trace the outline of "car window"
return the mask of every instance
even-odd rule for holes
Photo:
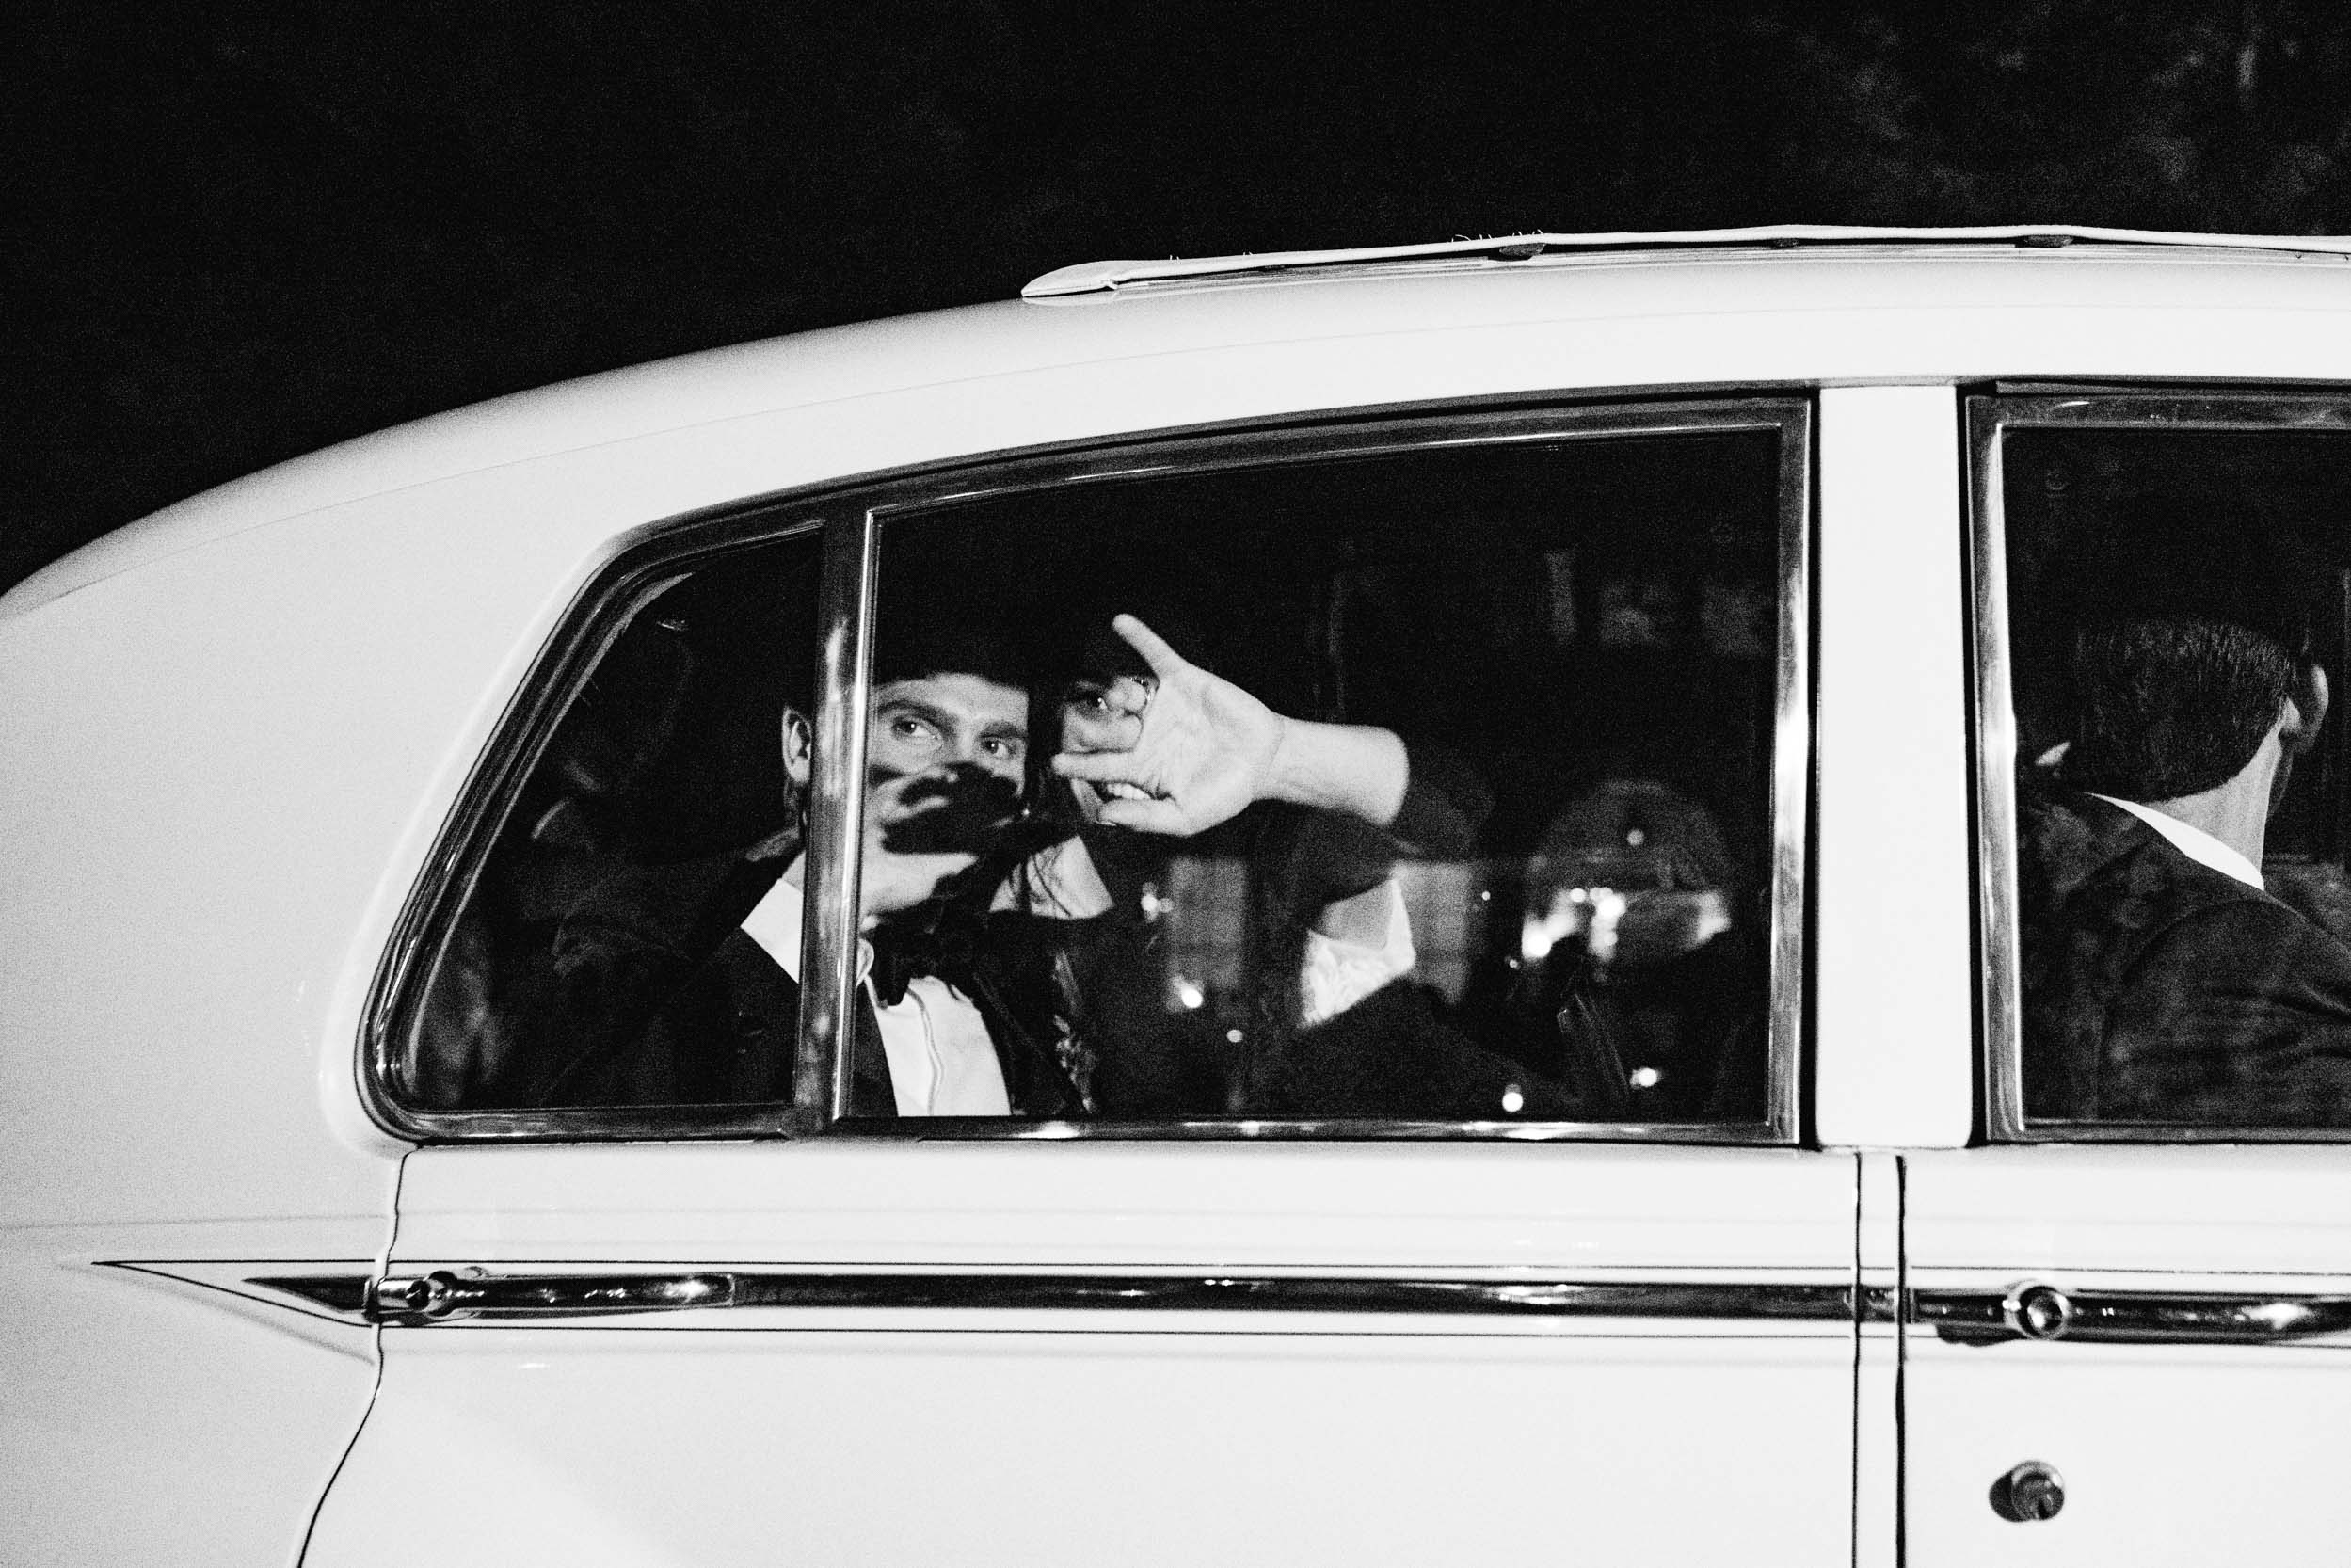
[[[807,534],[666,569],[638,570],[579,637],[581,657],[549,672],[561,712],[514,781],[485,780],[501,816],[471,847],[476,858],[451,886],[408,1009],[379,1070],[396,1104],[423,1112],[745,1106],[791,1100],[797,1014],[788,980],[756,998],[729,982],[760,972],[744,921],[778,948],[797,941],[797,869],[807,829],[808,718],[814,712],[818,536]]]
[[[2001,590],[1978,608],[1991,737],[1983,757],[1998,863],[2013,868],[1991,890],[2015,967],[1993,966],[1991,1117],[1994,1132],[2018,1135],[2341,1131],[2351,1128],[2351,881],[2346,872],[2345,725],[2330,712],[2351,622],[2351,451],[2342,405],[2319,400],[2075,399],[1982,400],[1975,409],[1991,538],[1979,539],[1980,584]],[[1998,744],[2002,712],[2013,714],[2013,747]]]
[[[900,700],[897,737],[877,711],[868,773],[867,920],[886,980],[842,1110],[854,1116],[926,1112],[1153,1124],[1249,1121],[1763,1126],[1771,1108],[1775,760],[1783,662],[1782,428],[1769,426],[1413,451],[1053,487],[889,516],[880,535],[874,696]],[[934,903],[905,909],[906,887],[870,896],[894,835],[911,856],[946,849],[961,827],[968,866]],[[1026,714],[1022,751],[984,750],[984,718]],[[950,1082],[938,1036],[952,1018],[975,1070]],[[903,935],[919,952],[910,990],[890,958]]]
[[[392,978],[375,1073],[393,1119],[436,1134],[627,1136],[842,1128],[1228,1131],[1550,1128],[1564,1136],[1793,1137],[1806,744],[1802,603],[1808,408],[1787,400],[1696,408],[1565,410],[1205,440],[882,484],[828,510],[829,555],[815,532],[716,552],[692,528],[632,553],[536,680],[415,911],[412,973]]]

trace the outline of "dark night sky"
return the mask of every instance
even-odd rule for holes
[[[1996,0],[1910,12],[1782,0],[1746,6],[1558,4],[1526,10],[1440,6],[912,0],[824,7],[710,0],[608,10],[565,0],[184,6],[35,0],[6,47],[0,252],[8,260],[7,493],[0,587],[86,539],[198,489],[340,439],[484,397],[643,359],[864,317],[1011,296],[1028,277],[1077,260],[1417,241],[1477,233],[1814,222],[2077,222],[2311,233],[2351,231],[2351,8],[2311,0]]]

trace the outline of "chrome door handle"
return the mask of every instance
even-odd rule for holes
[[[376,1281],[370,1294],[371,1317],[382,1321],[415,1322],[480,1316],[506,1319],[657,1311],[732,1305],[736,1281],[728,1273],[641,1275],[593,1274],[498,1277],[442,1270],[421,1275],[388,1275]]]
[[[1982,1344],[2019,1339],[2120,1343],[2176,1342],[2273,1344],[2351,1332],[2351,1296],[2323,1295],[2262,1297],[2200,1293],[2134,1291],[2062,1291],[2047,1284],[2027,1281],[2001,1293],[1921,1290],[1911,1292],[1909,1320],[1931,1327],[1945,1340]]]

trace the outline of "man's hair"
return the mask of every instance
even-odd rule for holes
[[[972,675],[1023,692],[1035,685],[1037,659],[1024,640],[1007,629],[982,625],[937,612],[935,606],[908,599],[895,606],[886,599],[874,627],[872,683],[876,686],[930,676],[955,674]]]
[[[2311,592],[2318,575],[2292,536],[2270,520],[2254,496],[2188,483],[2137,495],[2120,506],[2103,542],[2075,569],[2071,670],[2076,721],[2062,774],[2071,787],[2141,802],[2180,798],[2222,785],[2246,767],[2279,717],[2311,644]]]
[[[2232,622],[2201,616],[2103,621],[2077,630],[2073,653],[2077,728],[2063,767],[2067,783],[2079,789],[2141,802],[2174,799],[2212,789],[2236,776],[2255,755],[2294,685],[2296,661],[2275,639]]]

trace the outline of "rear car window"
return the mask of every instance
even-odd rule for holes
[[[1415,423],[982,472],[880,488],[824,511],[836,558],[866,563],[821,583],[817,533],[648,566],[578,646],[536,749],[518,756],[451,882],[378,1069],[404,1112],[436,1132],[602,1136],[819,1127],[1233,1132],[1486,1131],[1785,1141],[1795,1130],[1805,720],[1803,581],[1807,407],[1782,401]],[[1302,790],[1273,788],[1239,758],[1229,792],[1082,776],[1144,738],[1219,767],[1233,737],[1280,736],[1324,769]],[[852,836],[862,898],[836,953],[813,936],[827,833]],[[854,683],[826,696],[812,649],[862,635]],[[855,776],[825,805],[822,735],[854,750]]]

